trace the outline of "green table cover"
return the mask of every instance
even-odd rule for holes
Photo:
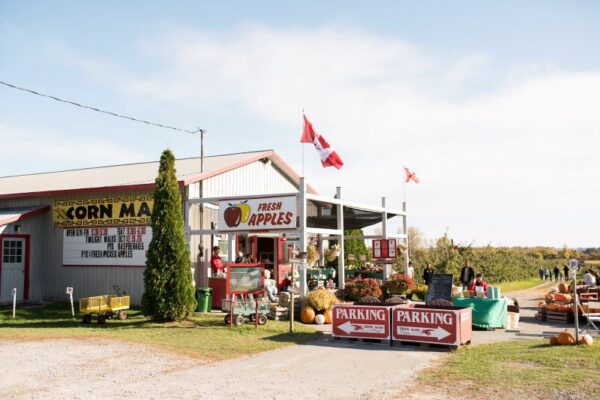
[[[497,299],[477,298],[471,298],[457,297],[452,300],[454,306],[461,307],[465,307],[470,306],[472,309],[472,325],[476,327],[487,329],[503,328],[506,326],[507,316],[507,308],[508,302],[506,298]]]

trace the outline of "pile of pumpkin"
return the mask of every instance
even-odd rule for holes
[[[306,324],[310,324],[315,323],[320,325],[323,324],[331,324],[333,315],[332,305],[340,303],[340,301],[333,293],[326,289],[322,288],[319,288],[308,293],[306,297],[303,300],[303,306],[301,310],[300,317],[301,321]]]
[[[574,335],[566,329],[557,335],[550,338],[550,345],[572,345],[576,343],[576,340]],[[590,347],[593,345],[593,339],[591,335],[587,334],[579,337],[579,344],[584,344]]]
[[[545,302],[538,303],[538,309],[545,309],[549,311],[568,312],[572,311],[572,307],[569,303],[573,301],[572,295],[568,293],[569,289],[566,283],[560,283],[558,287],[550,291],[545,297]]]

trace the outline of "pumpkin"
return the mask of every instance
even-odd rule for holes
[[[323,315],[324,315],[325,319],[325,324],[331,324],[332,322],[333,316],[333,312],[332,308],[330,308],[326,310]]]
[[[306,306],[301,310],[301,314],[300,317],[302,322],[306,324],[311,324],[314,322],[315,318],[315,312],[312,307]]]
[[[550,337],[550,345],[558,345],[558,338],[557,336],[554,336]]]
[[[557,301],[566,302],[570,302],[572,298],[573,297],[569,294],[555,294],[554,296],[554,300]]]
[[[591,335],[587,334],[585,335],[583,335],[580,339],[580,344],[584,344],[590,347],[593,345],[593,339]]]
[[[571,311],[571,306],[565,305],[558,305],[558,311],[561,312],[566,312],[564,313]]]
[[[546,305],[546,309],[550,311],[558,311],[558,305],[554,303],[551,303]]]
[[[558,334],[558,343],[562,345],[570,345],[575,344],[575,338],[573,334],[567,330],[564,331]]]
[[[560,293],[565,293],[563,294],[569,293],[569,289],[568,285],[564,282],[563,282],[559,284],[559,289]]]

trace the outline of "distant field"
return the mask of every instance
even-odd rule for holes
[[[585,261],[584,265],[600,265],[600,260],[588,260],[590,261]]]

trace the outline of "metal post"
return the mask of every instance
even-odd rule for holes
[[[307,207],[306,202],[307,202],[306,195],[306,186],[305,177],[300,177],[299,198],[299,244],[301,252],[307,252],[306,239],[306,211]],[[307,279],[306,262],[303,262],[299,272],[300,272],[300,289],[302,296],[306,295],[307,291]]]
[[[69,296],[71,308],[72,314],[72,319],[75,320],[74,306],[73,301],[73,287],[67,287],[66,290],[66,294]]]
[[[579,343],[579,332],[578,311],[578,307],[577,284],[576,276],[578,268],[576,260],[575,262],[575,268],[572,269],[573,273],[573,283],[575,311],[574,319],[575,325],[575,344],[578,345]],[[571,263],[574,261],[572,259]]]
[[[409,253],[410,250],[408,246],[408,238],[407,227],[406,202],[403,202],[402,210],[406,213],[403,216],[403,232],[406,237],[405,236],[405,241],[406,249],[404,253],[404,273],[407,270],[410,258]]]
[[[344,222],[343,205],[338,203],[337,208],[337,227],[341,232],[339,239],[340,252],[338,258],[338,265],[337,269],[338,283],[340,289],[345,287],[345,267],[344,263],[345,257],[345,250],[344,227]],[[342,195],[342,191],[341,187],[336,187],[336,198],[341,201]]]
[[[382,214],[382,233],[383,239],[387,240],[387,212],[385,211],[386,203],[386,197],[382,197],[381,200],[381,205],[384,210]],[[383,276],[384,280],[387,280],[391,274],[391,267],[388,261],[390,260],[386,259],[386,262],[384,263]]]
[[[290,298],[288,314],[289,322],[289,332],[292,333],[294,332],[294,296],[295,292],[294,283],[294,278],[295,268],[296,262],[291,262],[291,268],[290,287],[287,289],[290,294]]]
[[[208,272],[205,270],[209,267],[205,265],[204,258],[205,254],[204,243],[204,236],[202,233],[200,236],[199,250],[200,252],[199,265],[200,270],[201,268],[201,276],[207,278],[201,283],[206,286],[208,286]],[[206,131],[202,129],[198,128],[200,135],[200,173],[203,174],[204,170],[204,135]],[[204,203],[200,201],[199,205],[200,219],[200,228],[201,230],[205,229],[204,224]],[[203,197],[203,177],[199,182],[199,198],[202,199]]]
[[[16,317],[16,305],[17,289],[15,288],[12,289],[13,301],[13,311],[12,318],[15,319]]]

